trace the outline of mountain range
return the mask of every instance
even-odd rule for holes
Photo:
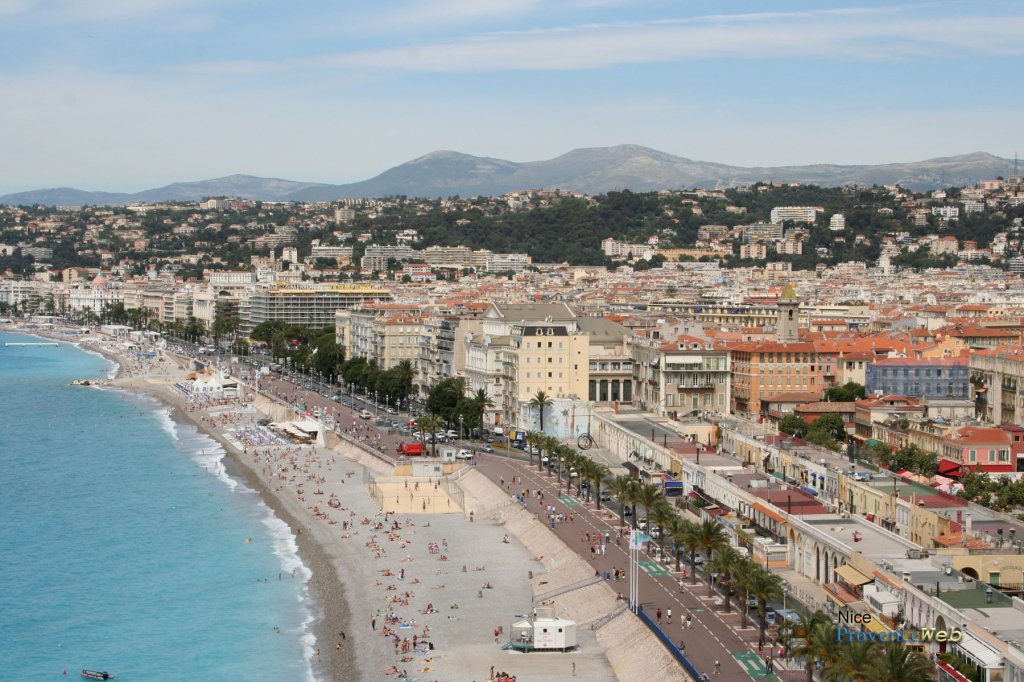
[[[0,205],[114,205],[171,201],[193,201],[222,196],[271,201],[317,201],[402,195],[429,198],[458,196],[498,195],[517,190],[553,188],[596,194],[617,190],[647,191],[688,188],[721,188],[765,181],[809,183],[825,186],[896,184],[918,191],[941,187],[966,185],[1011,174],[1015,162],[983,152],[904,163],[876,165],[843,165],[827,164],[773,167],[743,167],[692,160],[634,144],[608,147],[578,149],[549,160],[519,163],[495,158],[479,157],[451,151],[436,151],[390,169],[365,181],[339,185],[237,175],[202,181],[178,183],[134,193],[91,192],[68,187],[34,190],[0,196]]]

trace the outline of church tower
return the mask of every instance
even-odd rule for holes
[[[794,289],[791,284],[787,284],[781,294],[777,305],[778,313],[776,328],[776,339],[780,342],[794,342],[799,340],[799,303]]]

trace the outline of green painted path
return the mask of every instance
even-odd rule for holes
[[[668,574],[667,570],[651,560],[643,560],[638,562],[639,566],[652,577],[661,577]]]
[[[576,507],[580,506],[578,502],[573,498],[567,495],[559,495],[558,499],[568,507]]]
[[[763,663],[756,653],[748,651],[744,652],[731,652],[733,657],[752,679],[758,680],[767,679],[776,679],[775,674],[768,672]]]

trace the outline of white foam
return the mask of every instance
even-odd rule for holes
[[[170,416],[170,408],[168,408],[155,410],[155,413],[162,429],[169,434],[174,441],[179,441],[178,427],[175,421]]]
[[[307,681],[314,682],[318,680],[313,663],[316,646],[316,638],[312,628],[316,619],[311,607],[313,603],[309,589],[309,583],[312,573],[300,558],[295,536],[289,526],[275,515],[267,505],[261,503],[261,507],[267,512],[261,520],[271,536],[274,555],[279,557],[284,572],[293,573],[301,580],[298,599],[305,613],[305,617],[300,627],[299,639],[302,644],[303,652],[307,665]]]

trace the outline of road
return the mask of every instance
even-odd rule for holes
[[[651,558],[641,559],[643,571],[639,578],[640,605],[652,616],[657,609],[673,611],[673,624],[664,624],[664,631],[674,641],[684,641],[686,655],[699,670],[714,676],[714,662],[720,661],[723,680],[755,679],[804,680],[805,672],[780,670],[776,664],[776,674],[768,673],[757,651],[758,628],[737,629],[740,617],[735,603],[732,614],[721,614],[707,594],[706,585],[685,585],[681,591],[676,579]],[[554,531],[569,547],[574,548],[602,574],[629,567],[627,540],[609,543],[606,556],[592,556],[589,545],[583,540],[584,533],[609,533],[615,538],[618,525],[618,514],[598,513],[592,504],[583,502],[559,486],[558,478],[545,470],[542,474],[535,465],[498,453],[492,454],[478,453],[477,469],[496,483],[506,482],[510,494],[524,488],[531,491],[544,490],[544,502],[555,506],[557,512],[574,515],[575,523],[556,524]],[[337,402],[288,379],[274,374],[260,377],[260,389],[290,402],[303,404],[310,410],[319,407],[330,412],[343,428],[359,424],[378,437],[378,447],[387,454],[394,453],[399,443],[414,440],[416,436],[405,436],[392,429],[374,427],[375,420],[360,420],[357,413],[366,405],[357,402],[352,408]],[[612,588],[625,596],[628,592],[628,579],[624,577]],[[538,500],[531,496],[527,504],[534,512],[543,510]],[[251,367],[242,365],[234,367],[237,375],[251,374]],[[688,629],[683,626],[687,612],[693,616],[693,625]],[[410,416],[387,415],[391,419],[404,423]],[[513,491],[510,482],[513,476],[522,478]],[[459,441],[455,446],[473,446]],[[376,414],[378,409],[369,407]]]
[[[754,626],[743,630],[734,630],[740,619],[735,603],[732,614],[721,614],[713,607],[714,601],[706,597],[706,585],[687,586],[680,592],[676,579],[651,558],[640,559],[643,570],[639,580],[640,605],[652,616],[658,608],[673,611],[673,625],[664,624],[665,633],[674,641],[682,640],[686,646],[686,654],[698,669],[714,677],[714,661],[721,661],[722,677],[727,680],[754,679],[802,680],[806,675],[801,671],[779,671],[778,675],[767,673],[756,647],[758,632]],[[478,459],[477,468],[496,483],[505,481],[510,493],[528,489],[532,492],[527,506],[533,511],[541,511],[542,507],[537,499],[532,497],[533,491],[543,490],[545,494],[544,505],[554,505],[558,513],[573,514],[575,523],[556,524],[554,531],[566,543],[594,565],[595,570],[602,572],[628,568],[628,544],[624,538],[619,544],[609,543],[606,556],[591,557],[590,546],[580,536],[585,533],[610,533],[615,537],[619,517],[599,514],[592,505],[566,493],[564,486],[559,489],[557,476],[542,472],[527,463],[483,454]],[[624,578],[618,583],[612,583],[612,588],[628,597],[628,579]],[[681,624],[687,612],[693,615],[693,626],[688,629]],[[513,487],[508,483],[515,475],[523,481]]]

